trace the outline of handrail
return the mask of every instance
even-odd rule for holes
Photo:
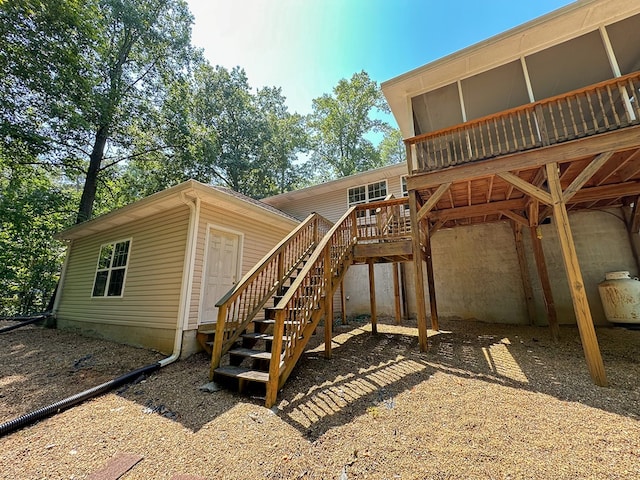
[[[352,206],[328,232],[320,242],[297,277],[274,309],[276,314],[274,329],[269,376],[270,392],[277,391],[281,369],[288,361],[295,362],[298,358],[293,358],[299,338],[314,313],[320,309],[322,300],[325,296],[332,294],[335,289],[332,278],[337,274],[345,259],[351,252],[351,248],[356,241],[355,228],[355,212],[356,206]]]
[[[640,88],[640,71],[601,82],[566,93],[489,115],[453,126],[419,135],[405,140],[409,153],[414,145],[417,164],[413,162],[417,171],[431,171],[502,155],[563,142],[640,123],[640,106],[638,100],[638,92]]]
[[[212,355],[211,372],[219,365],[221,357],[229,350],[235,341],[261,310],[269,299],[278,291],[282,291],[283,283],[291,274],[294,269],[301,263],[305,255],[312,251],[333,224],[320,215],[312,213],[259,262],[215,305],[219,308]]]

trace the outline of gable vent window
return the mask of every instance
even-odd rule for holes
[[[92,294],[93,297],[121,297],[123,293],[131,242],[131,239],[102,245],[100,250]]]

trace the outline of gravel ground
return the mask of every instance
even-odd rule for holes
[[[594,387],[589,377],[576,328],[562,326],[560,342],[553,344],[546,328],[488,324],[450,319],[441,321],[441,333],[430,332],[430,351],[419,353],[416,325],[394,326],[392,321],[380,321],[379,335],[372,335],[365,319],[353,319],[348,325],[335,327],[333,359],[324,359],[321,328],[277,399],[277,408],[263,408],[263,392],[241,395],[227,389],[207,394],[198,388],[207,382],[208,360],[202,353],[174,364],[147,377],[0,439],[0,477],[8,479],[84,479],[122,452],[144,457],[123,479],[170,479],[179,474],[215,479],[525,479],[640,479],[640,332],[614,328],[597,331],[610,388]],[[162,358],[153,352],[38,327],[26,327],[0,336],[0,423]]]

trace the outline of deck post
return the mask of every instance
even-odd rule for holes
[[[422,264],[423,257],[420,242],[420,227],[417,216],[418,208],[418,204],[417,195],[415,190],[409,190],[409,199],[411,226],[414,273],[416,295],[417,313],[417,319],[420,350],[425,352],[428,346],[427,339],[426,312],[424,285],[424,280]]]
[[[214,371],[220,364],[222,354],[224,339],[225,322],[227,314],[228,304],[225,303],[219,307],[215,333],[213,345],[209,375],[209,380],[212,381],[214,376]]]
[[[548,183],[553,202],[554,217],[566,272],[586,361],[593,381],[600,386],[607,386],[608,384],[591,314],[586,293],[583,279],[579,265],[560,182],[558,170],[558,164],[554,162],[546,165]]]
[[[394,294],[395,304],[395,322],[398,326],[401,322],[402,315],[401,311],[400,290],[398,269],[399,267],[399,263],[395,261],[392,265],[393,279]]]
[[[346,309],[346,303],[344,287],[344,278],[343,278],[340,283],[340,290],[341,312],[341,316],[342,324],[345,325],[347,324]]]
[[[268,409],[275,404],[279,388],[280,376],[280,367],[284,330],[285,310],[277,310],[273,333],[273,337],[270,362],[269,367],[269,380],[266,386],[266,392],[265,405]]]
[[[428,220],[423,221],[425,237],[425,258],[427,270],[427,277],[430,303],[431,325],[432,330],[439,331],[439,326],[436,296],[434,274],[433,270],[431,246],[431,237],[430,226]]]
[[[371,317],[372,333],[377,335],[377,315],[376,306],[375,285],[374,264],[370,259],[368,263],[369,277],[370,305],[371,311]]]
[[[514,235],[515,245],[520,271],[523,287],[530,325],[535,325],[536,313],[533,295],[533,291],[530,280],[528,265],[526,259],[522,234],[522,224],[512,220],[512,226]]]
[[[325,251],[324,266],[325,303],[324,328],[325,358],[331,358],[332,337],[333,317],[333,307],[332,282],[331,257],[331,247],[327,246]]]
[[[537,273],[541,283],[548,323],[554,341],[557,341],[559,337],[559,327],[552,289],[550,282],[543,249],[541,239],[538,233],[539,226],[530,226],[530,233],[533,251],[536,264]]]

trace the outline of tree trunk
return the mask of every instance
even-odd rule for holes
[[[93,148],[90,157],[90,161],[80,202],[76,223],[81,223],[92,218],[92,212],[96,194],[98,174],[99,174],[108,135],[108,127],[102,126],[97,131]]]

